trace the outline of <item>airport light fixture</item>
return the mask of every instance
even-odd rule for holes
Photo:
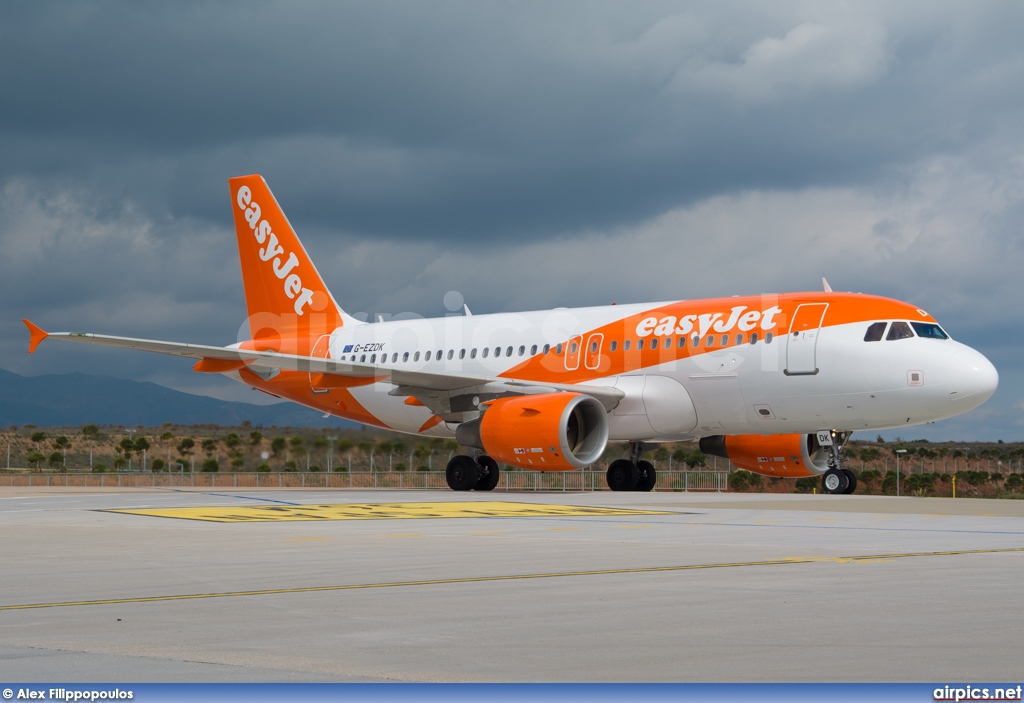
[[[896,495],[900,497],[900,455],[908,453],[906,449],[897,449],[895,453],[896,453]]]

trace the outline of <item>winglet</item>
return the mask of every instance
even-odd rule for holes
[[[822,277],[823,289],[824,287],[824,292],[832,292],[832,288],[824,277]]]
[[[30,332],[29,353],[33,353],[41,342],[50,335],[49,334],[28,320],[23,318],[23,322]]]

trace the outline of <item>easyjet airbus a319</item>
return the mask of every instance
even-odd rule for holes
[[[874,296],[826,291],[495,314],[364,323],[339,308],[261,175],[229,179],[251,339],[223,347],[69,332],[49,334],[26,320],[32,353],[45,337],[195,358],[195,371],[222,374],[272,395],[360,423],[412,434],[456,438],[470,453],[453,457],[447,467],[447,482],[453,490],[491,490],[498,483],[500,462],[536,471],[575,471],[598,461],[611,439],[630,442],[630,458],[612,462],[606,475],[610,489],[650,491],[657,475],[643,453],[659,442],[699,439],[702,450],[764,475],[786,477],[820,476],[828,493],[852,493],[857,479],[840,465],[840,450],[852,432],[909,426],[941,420],[979,406],[995,392],[999,375],[983,354],[953,340],[927,312],[911,304]]]

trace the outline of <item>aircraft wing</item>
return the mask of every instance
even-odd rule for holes
[[[390,394],[398,396],[413,396],[432,409],[442,410],[446,415],[451,412],[451,393],[477,391],[486,398],[563,391],[582,393],[594,397],[610,412],[625,394],[612,387],[534,382],[527,379],[513,379],[434,371],[416,370],[254,350],[73,332],[48,333],[27,320],[22,320],[30,332],[29,352],[33,353],[43,339],[50,338],[81,343],[138,350],[196,359],[195,371],[224,372],[246,367],[256,370],[287,370],[324,375],[316,381],[329,387],[332,376],[341,379],[373,379],[378,382],[387,382],[398,386]]]

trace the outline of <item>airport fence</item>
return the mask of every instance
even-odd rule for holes
[[[224,473],[156,472],[89,473],[83,472],[13,472],[0,475],[0,486],[23,487],[57,486],[87,488],[119,487],[126,488],[316,488],[389,489],[448,489],[443,471],[417,472],[283,472],[279,473],[241,472]],[[552,491],[575,492],[608,490],[604,472],[594,471],[548,472],[519,471],[502,471],[496,491]],[[728,473],[719,471],[660,472],[655,490],[670,491],[726,491],[728,487]]]

